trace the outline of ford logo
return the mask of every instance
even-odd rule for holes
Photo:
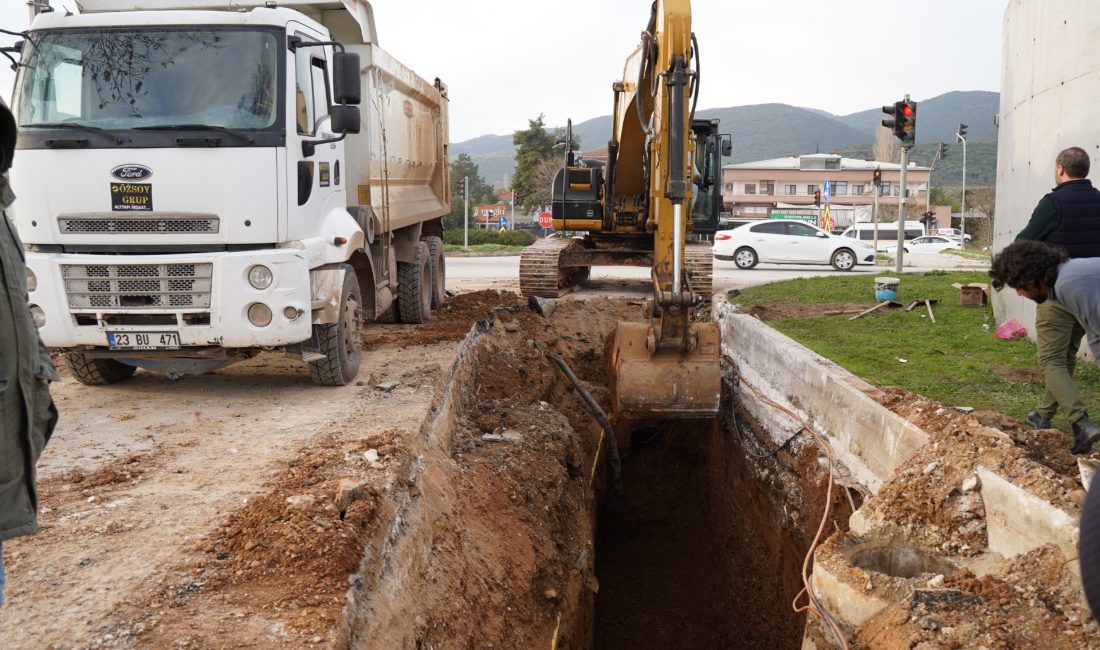
[[[111,175],[118,180],[143,180],[151,177],[153,173],[151,169],[142,165],[129,164],[127,165],[121,165],[116,167],[111,170]]]

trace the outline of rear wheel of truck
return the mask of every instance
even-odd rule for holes
[[[313,325],[314,335],[318,342],[319,351],[326,358],[309,363],[312,382],[324,386],[342,386],[351,382],[357,376],[360,366],[362,342],[362,303],[360,286],[353,267],[346,265],[341,299],[338,323]]]
[[[446,276],[445,265],[445,258],[443,252],[443,242],[441,238],[432,236],[421,239],[429,246],[430,264],[432,282],[431,310],[435,310],[442,306],[445,300],[445,280]]]
[[[91,357],[81,352],[68,352],[64,355],[67,366],[79,382],[86,385],[107,385],[127,379],[135,373],[136,367],[112,359]]]
[[[427,322],[431,311],[432,291],[429,246],[421,240],[417,246],[415,260],[409,263],[398,262],[398,314],[402,323],[419,324]]]

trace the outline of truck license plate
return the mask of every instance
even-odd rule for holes
[[[111,350],[178,350],[180,346],[178,333],[174,332],[107,332],[108,345]]]

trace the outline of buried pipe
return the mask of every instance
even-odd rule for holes
[[[611,468],[613,485],[618,489],[622,490],[621,469],[621,460],[615,435],[611,424],[605,413],[592,397],[590,393],[582,386],[579,380],[563,359],[553,352],[545,351],[545,356],[554,362],[561,371],[572,384],[584,401],[595,419],[603,427],[605,436],[608,440],[608,460]]]

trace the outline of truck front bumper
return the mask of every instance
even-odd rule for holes
[[[107,255],[27,252],[26,263],[38,282],[28,301],[39,308],[46,322],[38,329],[45,345],[60,348],[109,348],[108,333],[177,333],[182,353],[188,348],[217,346],[227,348],[276,347],[301,342],[311,337],[311,304],[309,269],[303,251],[292,249],[165,255]],[[258,264],[271,270],[271,285],[259,290],[249,282],[249,271]],[[269,312],[269,323],[260,317]]]

